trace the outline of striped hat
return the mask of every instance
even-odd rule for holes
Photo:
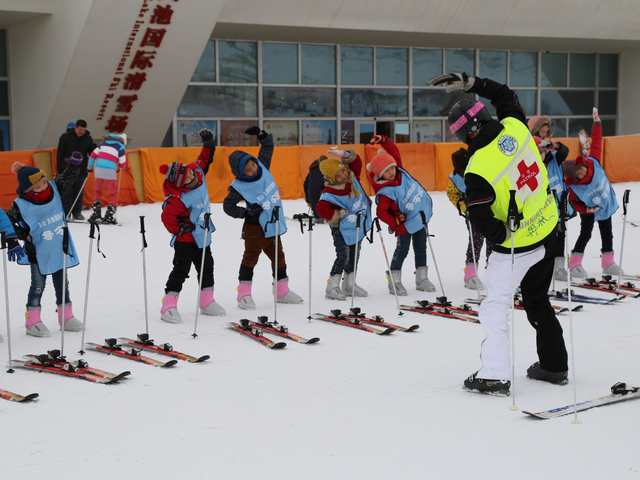
[[[187,167],[185,164],[177,162],[173,162],[168,165],[162,165],[159,167],[160,173],[165,174],[165,179],[170,183],[176,187],[180,188],[184,187],[186,179]]]

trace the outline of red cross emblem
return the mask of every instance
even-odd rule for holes
[[[540,172],[539,166],[536,161],[528,167],[523,159],[517,166],[520,175],[516,182],[517,189],[520,190],[526,184],[532,192],[538,187],[538,182],[536,177]]]

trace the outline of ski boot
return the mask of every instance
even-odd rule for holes
[[[554,276],[555,280],[567,282],[568,281],[567,274],[565,267],[565,257],[555,257],[554,272]]]
[[[368,292],[359,286],[355,282],[355,272],[347,273],[345,271],[344,277],[342,283],[342,291],[345,296],[352,296],[352,292],[356,297],[368,297]]]
[[[166,322],[175,324],[182,323],[182,319],[177,309],[177,304],[179,296],[179,292],[175,292],[171,291],[166,294],[162,299],[161,316],[161,320]]]
[[[615,263],[614,256],[614,252],[603,252],[601,256],[601,263],[603,274],[615,276],[620,275],[624,275],[624,273],[620,267]]]
[[[238,293],[237,300],[238,305],[241,309],[246,310],[255,310],[256,306],[252,297],[252,281],[240,281],[240,282],[237,288]]]
[[[42,323],[41,318],[41,307],[28,307],[25,315],[26,319],[25,324],[27,334],[36,337],[50,337],[50,332],[48,328]]]
[[[92,205],[93,210],[93,214],[89,217],[88,221],[91,223],[100,223],[101,221],[101,202],[99,201],[94,201]]]
[[[428,266],[421,266],[423,267],[418,267],[415,273],[415,282],[417,290],[429,292],[435,292],[436,288],[428,278]]]
[[[117,224],[117,221],[114,215],[115,215],[116,209],[112,204],[107,205],[105,216],[102,220],[103,225],[104,224]]]
[[[480,289],[482,290],[486,288],[477,275],[476,267],[472,264],[467,264],[464,271],[465,273],[464,280],[465,284],[465,288],[475,290]]]
[[[588,278],[589,276],[588,274],[582,266],[583,253],[578,253],[572,252],[570,259],[569,265],[570,269],[571,277],[576,278]]]
[[[477,372],[468,377],[464,382],[463,389],[471,392],[480,393],[498,396],[510,396],[510,386],[511,382],[508,380],[493,380],[477,378]]]
[[[331,276],[327,282],[327,286],[325,292],[325,298],[328,299],[344,301],[347,298],[340,288],[340,281],[342,276],[340,273],[335,275]]]
[[[539,362],[535,362],[534,364],[530,366],[527,370],[527,378],[548,382],[557,385],[564,385],[568,383],[568,371],[560,372],[550,372],[542,369]]]
[[[200,294],[200,312],[207,315],[218,316],[226,316],[226,311],[214,300],[214,291],[213,287],[209,287],[202,290]]]
[[[396,294],[396,292],[398,296],[407,296],[408,292],[401,282],[402,270],[392,270],[386,272],[388,281],[388,289],[390,294]],[[395,290],[393,289],[395,284]]]
[[[303,303],[303,299],[298,295],[289,289],[288,284],[288,278],[286,277],[277,282],[276,294],[277,296],[277,303],[292,304],[298,304]]]
[[[82,331],[84,327],[82,323],[73,315],[71,303],[67,303],[64,307],[63,311],[64,319],[64,327],[65,331],[74,332],[78,332]],[[60,326],[60,329],[62,329],[62,317],[60,313],[58,313],[58,322]],[[60,304],[55,312],[58,312],[62,306]]]

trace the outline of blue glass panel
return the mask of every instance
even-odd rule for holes
[[[489,78],[499,83],[503,84],[507,83],[507,52],[503,51],[479,51],[479,76],[485,78]]]
[[[436,49],[418,49],[414,48],[412,52],[413,58],[413,82],[414,86],[428,86],[430,78],[443,73],[443,61],[442,50]]]
[[[594,91],[568,90],[541,90],[541,111],[548,115],[591,115],[592,109],[595,104],[595,98]]]
[[[541,87],[567,87],[567,53],[542,53],[541,60]]]
[[[358,47],[342,46],[340,54],[341,56],[341,83],[344,85],[373,85],[373,48],[369,47]]]
[[[342,89],[342,98],[341,111],[343,116],[354,117],[381,117],[388,116],[403,117],[407,116],[408,91],[404,89]]]
[[[578,54],[572,53],[570,56],[570,87],[595,87],[595,54]]]
[[[215,82],[215,40],[209,40],[201,57],[194,73],[191,78],[191,82]]]
[[[509,83],[510,87],[535,87],[537,78],[537,54],[534,52],[510,52],[509,68],[510,70],[510,78]]]
[[[336,62],[335,57],[336,47],[331,45],[301,45],[301,79],[303,84],[336,84]]]
[[[336,88],[311,88],[289,87],[263,87],[263,114],[267,117],[292,117],[296,116],[309,117],[336,117]]]
[[[406,48],[384,48],[380,47],[376,49],[376,85],[393,85],[404,86],[408,85],[408,52]]]
[[[294,84],[298,83],[298,65],[297,44],[262,43],[262,59],[263,83],[285,83]]]
[[[218,41],[219,69],[219,81],[225,83],[257,83],[257,44],[253,42]]]
[[[257,87],[225,86],[192,86],[188,87],[178,109],[177,116],[182,117],[257,117]]]

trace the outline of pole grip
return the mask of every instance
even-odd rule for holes
[[[519,228],[520,215],[518,211],[516,199],[516,190],[510,190],[509,192],[510,196],[508,210],[508,227],[511,232],[515,232]]]
[[[64,254],[67,255],[69,254],[69,235],[68,228],[69,227],[66,226],[62,227],[63,233],[63,239],[62,246]]]
[[[627,212],[627,205],[629,201],[630,190],[626,189],[625,192],[624,192],[622,201],[623,205],[623,216],[625,216],[626,218]]]
[[[95,235],[96,223],[94,222],[90,222],[90,227],[89,238],[94,239],[95,239]]]
[[[147,244],[145,234],[145,229],[144,220],[145,216],[140,216],[140,225],[141,229],[140,232],[142,236],[143,251],[146,247],[147,249]]]
[[[0,231],[0,249],[4,250],[6,247],[6,231]]]
[[[212,213],[208,212],[204,214],[204,226],[200,228],[202,228],[206,230],[210,230],[210,220],[211,214]]]

